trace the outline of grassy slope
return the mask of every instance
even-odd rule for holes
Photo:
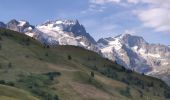
[[[34,97],[29,93],[20,89],[12,87],[1,85],[0,86],[0,92],[1,96],[0,94],[0,100],[38,100],[38,99]]]
[[[58,95],[61,100],[138,100],[166,100],[164,97],[165,85],[163,82],[157,79],[149,77],[128,71],[123,68],[115,63],[103,58],[99,55],[95,53],[78,47],[70,46],[60,46],[56,48],[44,48],[41,44],[34,40],[26,36],[12,31],[0,29],[0,36],[3,40],[0,40],[1,47],[0,54],[0,80],[4,80],[7,85],[10,85],[7,83],[13,83],[15,88],[7,86],[0,86],[0,99],[3,98],[3,100],[24,100],[34,100],[33,98],[41,100],[47,100],[36,91],[41,91],[45,94],[49,94]],[[49,80],[47,76],[43,74],[50,72],[60,72],[62,76],[57,76],[53,81]],[[95,73],[95,77],[93,79],[90,75],[91,70]],[[71,60],[67,59],[69,54],[71,56]],[[17,94],[11,94],[15,92]],[[5,89],[5,95],[4,92]]]

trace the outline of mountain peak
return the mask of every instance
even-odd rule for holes
[[[121,34],[121,35],[114,37],[118,39],[125,44],[126,44],[131,47],[136,46],[138,46],[142,44],[147,44],[147,43],[144,39],[143,37],[134,35],[133,34],[129,34],[125,33],[126,34]]]
[[[122,34],[121,34],[115,37],[115,38],[120,37],[118,38],[122,37],[120,38],[125,37],[134,36],[132,34],[128,33],[124,33]]]
[[[97,44],[95,40],[91,37],[89,33],[87,33],[83,25],[80,24],[78,20],[69,20],[64,19],[60,20],[51,20],[47,21],[44,23],[36,26],[34,31],[31,33],[27,33],[30,34],[36,38],[43,43],[45,43],[51,46],[62,45],[72,45],[84,47],[84,48],[89,49],[95,51],[99,51],[96,45]],[[33,34],[35,35],[32,35]]]
[[[72,27],[77,26],[81,26],[78,21],[79,20],[69,20],[63,19],[61,20],[49,20],[42,24],[37,26],[39,28],[45,28],[50,30],[63,31],[69,31],[70,32],[72,28]]]
[[[15,19],[10,20],[7,24],[8,25],[14,25],[22,27],[30,24],[28,23],[30,22],[28,22],[24,20],[19,20],[19,21]]]
[[[6,24],[7,28],[11,30],[16,31],[23,33],[24,33],[29,30],[32,30],[34,27],[33,26],[29,24],[30,23],[24,20],[20,20],[18,21],[15,19],[13,19],[11,20]]]
[[[15,19],[10,20],[7,24],[13,24],[18,25],[20,23]]]
[[[0,22],[0,28],[6,28],[6,25],[2,22]]]
[[[60,19],[58,20],[49,20],[43,23],[42,25],[47,25],[51,24],[56,25],[74,25],[79,24],[79,21],[77,20],[72,20],[64,19]]]
[[[112,45],[116,43],[117,44],[122,44],[122,46],[125,45],[127,45],[131,47],[137,46],[148,43],[143,39],[143,37],[133,35],[133,34],[124,33],[124,34],[119,35],[115,37],[102,38],[98,40],[99,45],[100,44],[107,45]]]

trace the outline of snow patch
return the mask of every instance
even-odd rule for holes
[[[24,21],[19,21],[19,22],[18,26],[22,27],[27,23]]]
[[[27,36],[34,37],[35,34],[34,33],[27,32],[25,33]]]

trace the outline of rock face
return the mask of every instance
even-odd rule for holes
[[[11,21],[7,23],[6,28],[11,29],[9,30],[17,31],[23,33],[30,31],[34,29],[34,27],[30,25],[27,21],[18,21],[14,19],[12,20]]]
[[[112,37],[98,40],[98,44],[99,46],[103,55],[108,58],[112,60],[116,60],[117,62],[118,63],[124,66],[126,66],[126,68],[133,70],[140,73],[144,73],[149,75],[163,79],[167,78],[166,79],[166,81],[170,80],[166,77],[168,76],[167,71],[170,70],[170,61],[170,49],[168,46],[157,44],[150,44],[148,43],[141,37],[128,34],[123,34],[116,37]],[[161,76],[160,74],[161,72]]]
[[[80,23],[76,20],[58,20],[54,21],[48,21],[43,24],[36,26],[34,30],[33,31],[34,37],[43,43],[47,44],[51,46],[64,45],[71,45],[80,46],[90,50],[97,51],[99,51],[96,45],[97,45],[96,41],[87,33],[83,25],[79,24]]]
[[[98,45],[97,47],[97,42],[87,33],[83,25],[82,25],[76,20],[60,20],[48,21],[42,24],[35,26],[31,25],[26,21],[18,21],[14,19],[10,21],[6,24],[0,23],[0,27],[6,28],[11,30],[20,32],[25,34],[38,40],[42,43],[46,45],[52,46],[63,45],[70,45],[79,46],[87,49],[90,50],[97,52],[99,52]]]

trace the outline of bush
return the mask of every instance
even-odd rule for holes
[[[26,58],[29,58],[29,55],[25,55]]]
[[[94,72],[91,72],[91,77],[95,78],[94,77]]]
[[[2,37],[0,35],[0,41],[2,41]]]
[[[2,69],[2,64],[0,62],[0,69]]]
[[[71,55],[68,55],[68,60],[72,60],[72,59]]]
[[[10,86],[14,87],[15,85],[15,83],[11,82],[5,82],[5,80],[0,80],[0,84]]]
[[[11,68],[12,67],[12,63],[10,61],[8,64],[8,68]]]
[[[2,45],[0,43],[0,50],[2,50]]]
[[[59,72],[50,72],[43,74],[48,76],[50,80],[54,80],[54,78],[61,75],[61,73]]]
[[[5,81],[4,80],[0,80],[0,84],[4,85],[5,83]]]
[[[154,83],[152,82],[147,84],[149,88],[150,87],[154,87]]]
[[[11,82],[7,82],[6,85],[11,86],[13,86],[14,88],[15,84],[16,83]]]
[[[47,57],[49,56],[47,51],[45,54],[46,58]]]
[[[54,97],[54,100],[59,100],[59,98],[56,94]]]

